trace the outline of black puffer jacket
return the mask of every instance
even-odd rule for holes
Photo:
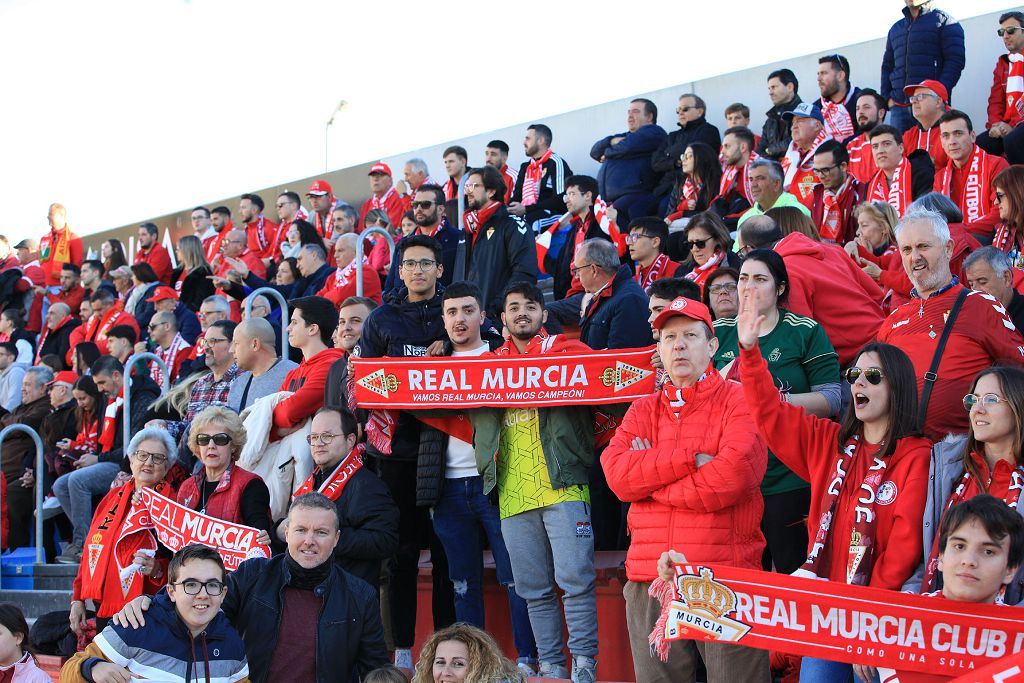
[[[766,119],[762,129],[761,138],[757,146],[757,153],[761,156],[776,160],[780,160],[785,153],[791,141],[791,124],[782,118],[783,114],[794,110],[802,101],[798,94],[793,99],[787,103],[775,106],[766,112]]]

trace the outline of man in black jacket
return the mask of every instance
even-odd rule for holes
[[[772,108],[766,112],[766,120],[763,126],[761,138],[756,151],[760,156],[778,160],[782,158],[791,143],[790,123],[781,116],[785,113],[794,110],[802,101],[798,94],[799,83],[793,71],[784,68],[772,72],[767,79],[769,96],[773,104]]]
[[[676,110],[679,130],[671,132],[654,153],[651,160],[651,168],[662,175],[654,191],[655,196],[667,198],[674,187],[680,183],[682,176],[681,157],[688,145],[693,142],[703,142],[716,151],[721,145],[721,136],[718,128],[706,120],[706,105],[704,100],[695,94],[689,93],[680,96]]]
[[[543,124],[533,124],[528,127],[523,143],[525,155],[530,159],[521,165],[508,205],[509,212],[524,219],[537,233],[541,232],[559,219],[566,209],[562,196],[567,187],[566,182],[573,172],[568,164],[551,149],[553,135],[551,129]]]

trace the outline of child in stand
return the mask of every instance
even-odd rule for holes
[[[37,667],[32,650],[27,622],[21,610],[13,604],[3,602],[0,606],[0,683],[51,683],[51,677]]]

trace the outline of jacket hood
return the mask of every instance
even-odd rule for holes
[[[328,348],[316,354],[312,357],[308,359],[304,359],[299,367],[307,369],[322,366],[327,366],[328,368],[337,360],[344,358],[346,354],[345,350],[340,348]]]
[[[786,237],[775,245],[774,250],[781,256],[808,256],[819,260],[823,260],[825,255],[825,248],[823,244],[815,241],[800,233],[792,233]]]

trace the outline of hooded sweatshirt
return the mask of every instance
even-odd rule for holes
[[[309,358],[304,360],[287,374],[279,390],[294,392],[292,396],[280,402],[274,409],[273,421],[275,427],[290,428],[301,424],[323,406],[327,375],[332,364],[346,355],[343,349],[329,348],[321,351]]]

